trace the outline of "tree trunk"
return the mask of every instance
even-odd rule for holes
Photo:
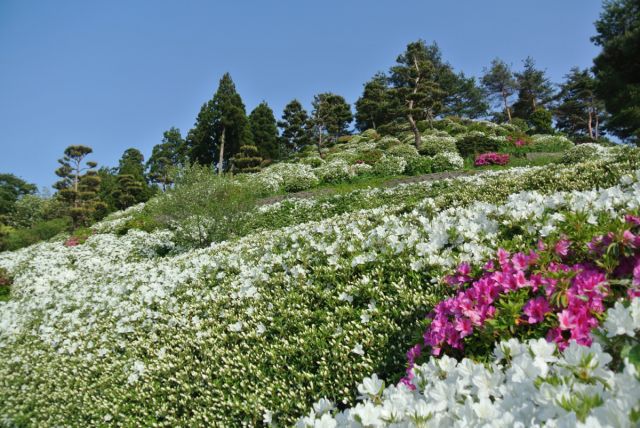
[[[507,100],[507,95],[505,91],[503,89],[502,94],[503,100],[506,112],[507,112],[508,120],[509,123],[511,123],[512,119],[510,108],[509,108]]]
[[[594,135],[593,131],[592,122],[593,119],[592,118],[593,115],[592,110],[590,107],[588,110],[588,119],[587,123],[589,138],[592,139]]]
[[[224,151],[225,137],[225,129],[224,126],[222,132],[221,137],[221,141],[219,154],[218,175],[221,175],[223,170]]]
[[[318,142],[317,146],[318,152],[320,158],[323,158],[322,148],[323,144],[323,137],[322,126],[318,126],[318,131],[319,133],[318,138]]]
[[[599,137],[599,113],[597,109],[594,109],[595,123],[595,139],[597,140]]]
[[[419,150],[421,146],[421,136],[415,120],[414,120],[412,112],[414,104],[414,100],[412,98],[409,102],[409,106],[408,119],[410,123],[412,130],[414,134],[414,140],[416,149]],[[413,57],[414,66],[416,70],[416,77],[412,94],[414,97],[418,91],[418,87],[420,80],[420,70],[418,64],[416,56]]]
[[[78,208],[78,198],[80,173],[81,171],[80,165],[80,161],[76,161],[74,177],[73,181],[74,195],[74,208]]]

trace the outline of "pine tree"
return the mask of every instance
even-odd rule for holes
[[[595,25],[598,34],[591,40],[603,49],[594,60],[593,70],[597,82],[596,91],[600,99],[604,101],[607,110],[611,115],[606,128],[621,138],[633,143],[640,145],[640,60],[640,0],[611,0],[604,3],[604,9]]]
[[[379,126],[383,125],[392,121],[393,119],[392,113],[393,109],[391,105],[393,101],[389,89],[387,76],[383,73],[377,73],[372,79],[365,84],[362,96],[355,102],[356,115],[355,113],[356,128],[362,131],[369,129],[375,129]]]
[[[106,205],[98,197],[98,190],[100,183],[100,178],[95,170],[97,163],[92,161],[87,161],[83,167],[84,158],[94,151],[89,147],[80,145],[72,145],[65,149],[63,158],[58,160],[61,165],[55,172],[61,179],[53,185],[69,207],[74,226],[86,224],[106,211]]]
[[[586,137],[590,139],[598,139],[601,133],[601,128],[606,117],[604,109],[604,104],[595,94],[596,82],[594,78],[587,69],[583,70],[575,67],[565,77],[565,81],[561,84],[559,93],[556,98],[557,103],[554,108],[554,113],[557,128],[573,137]]]
[[[421,137],[417,122],[424,119],[433,120],[443,107],[444,92],[436,80],[436,69],[429,57],[428,49],[423,39],[408,45],[405,52],[396,59],[397,64],[391,68],[391,79],[394,95],[399,99],[397,115],[407,119],[414,135],[415,146],[419,149],[421,144]]]
[[[546,105],[552,100],[554,93],[553,87],[546,75],[545,71],[536,69],[535,62],[532,57],[527,57],[523,62],[524,66],[522,71],[515,74],[518,87],[518,98],[513,107],[514,115],[528,121],[533,113],[540,108],[546,108]]]
[[[440,115],[450,115],[472,119],[484,116],[488,110],[488,106],[485,100],[485,96],[481,88],[478,86],[474,77],[467,78],[461,71],[450,82],[449,86],[443,88],[446,94],[443,104],[443,109]]]
[[[37,189],[35,185],[28,183],[12,174],[0,174],[0,221],[3,215],[7,215],[13,211],[16,201],[23,196],[35,193]]]
[[[186,143],[182,137],[179,129],[173,127],[169,130],[164,132],[162,141],[163,142],[153,147],[152,154],[147,163],[148,177],[151,182],[160,184],[163,191],[173,182],[170,174],[171,168],[176,167],[183,166],[187,160],[185,151]]]
[[[257,147],[253,145],[246,145],[241,147],[239,152],[232,158],[232,171],[238,173],[252,173],[259,172],[261,169],[260,165],[262,164],[263,158],[259,155],[259,151]]]
[[[217,90],[212,99],[203,105],[197,118],[193,129],[189,131],[187,138],[187,145],[189,149],[189,158],[191,162],[209,165],[216,163],[220,174],[224,168],[225,162],[239,150],[240,146],[252,143],[251,133],[244,105],[240,96],[237,91],[229,73],[225,73],[221,79]]]
[[[282,134],[280,138],[281,142],[281,146],[286,152],[290,153],[297,152],[311,143],[310,131],[309,130],[310,120],[307,113],[304,109],[302,105],[298,100],[294,99],[285,106],[282,117],[282,120],[277,123],[278,127],[282,129]]]
[[[265,159],[280,159],[280,153],[278,139],[278,133],[276,121],[272,110],[264,100],[253,110],[249,116],[249,122],[254,143],[258,150],[261,157]]]
[[[326,140],[335,141],[340,136],[348,133],[347,129],[349,124],[353,119],[349,104],[345,100],[342,96],[331,93],[322,93],[314,96],[312,104],[313,108],[311,119],[312,127],[314,131],[314,136],[317,136],[317,149],[322,158],[324,154],[322,150]]]
[[[494,100],[499,99],[503,106],[510,124],[512,118],[512,114],[509,99],[513,96],[517,89],[517,83],[513,73],[508,65],[500,59],[497,58],[492,61],[489,69],[485,68],[484,73],[481,79],[482,84],[490,98]]]
[[[152,192],[147,183],[144,172],[144,157],[140,151],[134,148],[130,148],[125,151],[120,159],[117,174],[117,184],[114,196],[116,207],[120,209],[124,209],[141,202],[145,202],[151,196]]]

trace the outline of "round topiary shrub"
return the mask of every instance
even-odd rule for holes
[[[420,155],[415,147],[411,145],[403,144],[402,145],[398,145],[391,147],[387,150],[386,154],[390,156],[396,156],[407,160],[415,158],[420,157]]]
[[[433,162],[433,158],[425,156],[420,156],[420,157],[409,159],[406,166],[405,173],[410,175],[414,175],[427,174],[432,172]]]
[[[391,136],[386,136],[382,138],[381,138],[376,145],[377,148],[383,150],[388,150],[390,147],[401,144],[401,142],[398,138]]]
[[[565,152],[562,157],[562,162],[565,164],[569,164],[582,162],[588,160],[594,159],[601,156],[605,155],[607,153],[607,149],[597,144],[590,143],[583,144],[577,145],[570,149]]]
[[[407,163],[405,159],[399,157],[393,156],[388,156],[384,155],[373,167],[373,173],[380,176],[387,176],[400,175],[404,173]]]
[[[457,150],[462,157],[474,156],[481,153],[498,151],[500,143],[490,136],[488,136],[479,132],[473,132],[465,135],[456,141]]]
[[[357,159],[356,159],[355,163],[361,162],[372,166],[380,160],[384,154],[383,150],[375,149],[367,150],[358,153]]]
[[[318,168],[315,169],[314,172],[321,182],[330,183],[338,183],[348,181],[353,177],[348,163],[341,159],[337,159],[326,163]]]
[[[434,134],[432,135],[425,135],[421,137],[421,146],[419,153],[426,156],[433,156],[439,153],[448,152],[457,152],[456,139],[450,136],[445,136]]]
[[[369,140],[374,140],[379,138],[380,137],[378,133],[375,129],[368,129],[366,130],[360,134],[364,139]]]
[[[464,160],[459,154],[455,153],[447,152],[436,154],[432,159],[432,172],[441,172],[461,169],[464,165]]]

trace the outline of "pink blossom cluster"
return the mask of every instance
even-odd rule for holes
[[[65,241],[63,245],[69,247],[71,247],[76,246],[81,244],[80,239],[79,237],[72,236]]]
[[[490,165],[494,164],[497,165],[506,165],[509,161],[509,154],[501,154],[493,152],[485,153],[476,156],[474,163],[475,166],[479,166]]]
[[[426,345],[433,355],[440,355],[444,349],[464,350],[464,339],[483,327],[486,321],[496,316],[496,301],[516,290],[526,290],[528,297],[515,327],[540,325],[546,333],[546,339],[556,343],[561,350],[566,348],[572,340],[586,347],[592,343],[591,332],[598,324],[607,307],[605,300],[610,297],[615,297],[608,279],[632,278],[626,292],[628,297],[640,296],[640,237],[627,228],[622,232],[597,236],[588,243],[589,260],[574,264],[562,263],[571,253],[571,248],[578,245],[563,237],[549,248],[540,241],[536,250],[528,253],[518,252],[512,255],[504,249],[497,250],[497,260],[486,263],[478,279],[473,279],[471,266],[467,263],[460,264],[455,272],[444,279],[447,283],[458,290],[456,295],[439,303],[429,315],[431,322],[423,336],[425,345],[417,344],[408,351],[408,375],[402,381],[411,387],[412,368]],[[611,245],[618,245],[618,255],[610,274],[594,262],[602,259]],[[640,226],[640,217],[627,215],[624,220],[632,228]],[[541,262],[550,259],[544,255],[551,255],[551,261]]]

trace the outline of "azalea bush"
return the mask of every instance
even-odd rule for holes
[[[5,301],[9,299],[10,293],[10,288],[13,281],[9,275],[6,269],[0,267],[0,301]]]
[[[332,401],[324,398],[315,403],[311,411],[296,423],[299,428],[324,426],[329,427],[398,426],[453,427],[476,426],[508,427],[517,426],[577,426],[582,427],[605,426],[637,426],[640,421],[640,361],[637,342],[640,337],[640,299],[635,298],[628,307],[619,303],[606,314],[607,321],[599,334],[602,342],[584,346],[571,342],[563,351],[544,339],[502,341],[496,344],[489,364],[483,364],[466,358],[460,361],[450,357],[434,358],[414,368],[411,384],[388,385],[375,374],[365,378],[357,387],[361,403],[340,412]],[[632,352],[619,352],[616,342],[625,344]]]
[[[499,165],[506,165],[509,161],[509,154],[501,154],[492,152],[490,153],[484,153],[476,156],[474,162],[474,166]]]

